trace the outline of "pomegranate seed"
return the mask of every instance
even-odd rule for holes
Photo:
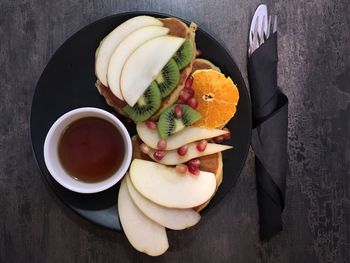
[[[198,168],[200,165],[200,160],[198,159],[193,159],[189,161],[188,160],[188,165],[192,166],[196,168]]]
[[[196,49],[196,57],[201,56],[202,55],[202,51],[200,49]]]
[[[158,161],[162,160],[162,159],[166,154],[166,152],[164,151],[156,151],[155,153],[154,151],[153,157]]]
[[[184,101],[180,98],[179,97],[176,103],[179,104],[183,104],[186,102]]]
[[[207,141],[205,140],[201,140],[201,141],[197,143],[196,148],[199,152],[203,152],[206,148],[207,144]]]
[[[166,140],[161,139],[161,140],[158,141],[157,145],[157,149],[161,150],[165,150],[167,146],[167,144]]]
[[[186,155],[186,154],[188,150],[188,146],[186,145],[185,145],[181,146],[181,147],[177,149],[177,152],[179,156],[183,156]]]
[[[198,168],[191,165],[188,165],[188,170],[191,174],[195,175],[199,175],[200,171]]]
[[[190,98],[191,97],[190,93],[186,92],[185,90],[181,90],[179,97],[179,99],[183,100],[181,101],[187,102]]]
[[[220,143],[224,140],[224,136],[219,136],[217,137],[216,137],[213,139],[215,143]]]
[[[145,153],[143,154],[148,154],[150,152],[150,148],[145,144],[144,143],[140,145],[140,148],[141,152]]]
[[[176,117],[179,118],[181,118],[183,114],[183,111],[181,106],[180,105],[176,105],[174,109]]]
[[[126,118],[125,121],[127,124],[132,124],[133,123],[132,119],[128,118]]]
[[[176,171],[179,173],[184,174],[186,173],[188,169],[187,165],[183,164],[179,164],[177,165],[176,166]]]
[[[183,90],[188,93],[190,97],[188,98],[192,98],[194,95],[194,90],[191,88],[184,88]]]
[[[187,105],[188,105],[194,109],[196,109],[198,107],[198,103],[196,99],[195,98],[191,98],[187,101]]]
[[[148,121],[145,121],[146,126],[151,129],[156,129],[157,127],[157,126],[156,122],[151,120],[146,120]]]
[[[185,88],[191,88],[193,83],[193,76],[189,76],[186,80],[185,84]]]
[[[231,138],[231,133],[229,129],[227,128],[222,129],[225,131],[226,131],[228,132],[224,134],[223,137],[225,140],[230,140]]]

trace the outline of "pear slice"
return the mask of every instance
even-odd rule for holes
[[[164,227],[158,224],[147,217],[137,208],[130,197],[126,183],[125,177],[122,182],[119,190],[118,201],[118,209],[120,221],[122,225],[124,231],[127,238],[133,247],[137,250],[145,253],[151,256],[158,256],[162,254],[167,250],[169,246],[166,231]]]
[[[139,46],[127,59],[123,67],[120,80],[122,95],[127,103],[128,103],[132,108],[150,84],[158,75],[165,65],[181,46],[185,39],[173,36],[161,36],[152,39]]]
[[[216,187],[216,182],[215,175],[212,173],[202,171],[196,176],[189,173],[184,174],[180,174],[176,172],[175,168],[166,166],[155,162],[138,159],[134,159],[130,167],[130,178],[136,190],[146,198],[159,205],[171,208],[192,208],[204,203],[214,194]]]
[[[186,128],[179,132],[172,135],[167,138],[167,145],[166,150],[173,150],[178,148],[186,144],[204,139],[213,138],[227,133],[228,132],[223,130],[217,129],[212,129],[196,127],[191,126]],[[143,142],[153,149],[157,149],[157,144],[161,139],[157,131],[152,129],[148,128],[144,122],[138,122],[136,126],[137,131],[138,135]]]
[[[108,84],[113,94],[121,100],[125,100],[124,99],[121,92],[120,85],[120,78],[123,66],[128,57],[135,51],[135,49],[150,39],[168,34],[169,29],[161,26],[147,26],[136,30],[131,33],[123,40],[120,43],[114,51],[112,55],[109,63],[107,76],[108,80]]]
[[[150,16],[138,16],[128,20],[121,24],[117,27],[104,38],[101,42],[96,53],[95,67],[95,71],[97,78],[101,81],[104,86],[108,86],[107,78],[107,74],[108,66],[111,56],[113,52],[120,42],[129,34],[135,30],[142,27],[154,25],[155,26],[163,26],[162,22],[155,18]]]
[[[199,213],[196,212],[192,209],[183,209],[167,208],[156,204],[142,196],[134,187],[130,179],[129,175],[127,175],[126,180],[127,187],[129,191],[130,196],[136,206],[148,217],[159,224],[170,229],[177,230],[181,230],[192,226],[198,223],[201,217]]]
[[[149,154],[148,152],[149,157],[158,162],[165,165],[175,165],[179,164],[184,163],[192,159],[224,151],[225,150],[233,148],[232,146],[212,143],[208,143],[204,151],[202,152],[198,151],[196,148],[197,143],[191,143],[189,144],[188,145],[188,150],[186,154],[187,155],[182,156],[178,155],[177,150],[173,150],[167,151],[165,156],[160,160],[156,160],[153,155],[156,150],[152,149],[150,149]]]

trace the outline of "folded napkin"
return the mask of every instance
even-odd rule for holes
[[[252,105],[253,118],[252,145],[255,155],[255,164],[257,187],[257,195],[259,212],[260,236],[261,240],[267,240],[282,230],[282,220],[281,215],[284,208],[284,204],[286,187],[286,178],[288,171],[287,135],[288,129],[288,98],[277,88],[277,33],[273,33],[249,58],[248,63],[248,75]]]

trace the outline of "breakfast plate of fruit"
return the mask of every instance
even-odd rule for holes
[[[133,12],[119,14],[102,19],[87,26],[68,39],[56,52],[49,62],[39,80],[33,99],[31,113],[31,136],[34,154],[45,181],[62,201],[80,215],[96,224],[124,232],[131,245],[139,251],[154,256],[164,254],[169,246],[165,229],[180,230],[196,225],[204,214],[219,203],[233,187],[242,169],[249,149],[251,134],[251,106],[247,90],[239,70],[227,51],[215,38],[204,31],[197,23],[186,21],[171,15],[149,12]],[[64,114],[80,107],[94,107],[110,112],[123,122],[131,138],[132,154],[129,167],[119,182],[107,190],[86,194],[69,190],[57,182],[51,175],[45,161],[43,150],[45,139],[53,123]],[[85,160],[90,160],[91,151],[84,151]]]

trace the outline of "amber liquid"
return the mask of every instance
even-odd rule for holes
[[[103,119],[95,117],[86,117],[78,120],[69,125],[60,138],[58,149],[59,158],[62,165],[69,175],[76,179],[90,183],[102,181],[108,178],[115,173],[117,169],[121,166],[125,152],[125,148],[122,136],[118,129],[111,123]]]

